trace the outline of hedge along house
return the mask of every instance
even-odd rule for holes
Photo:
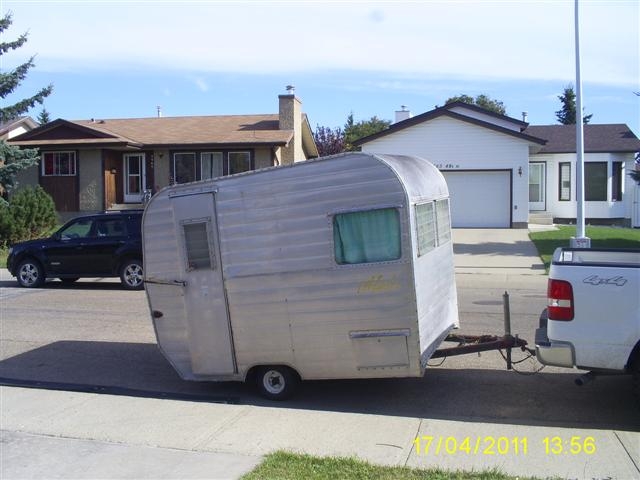
[[[626,124],[584,124],[584,189],[586,222],[594,224],[618,224],[626,226],[640,227],[640,188],[628,174],[637,167],[634,162],[635,152],[640,151],[640,141]],[[530,209],[533,215],[547,219],[547,223],[573,223],[576,219],[576,125],[571,125],[529,126],[524,132],[545,139],[548,143],[535,155],[531,156],[529,168],[530,184]]]
[[[233,174],[266,167],[290,164],[319,156],[307,117],[301,110],[301,103],[291,89],[287,94],[279,96],[279,114],[169,117],[70,121],[59,119],[11,139],[11,144],[29,148],[38,147],[41,154],[40,165],[21,173],[20,185],[39,184],[54,198],[56,208],[63,217],[69,217],[81,212],[140,207],[145,190],[156,191],[165,186]]]
[[[386,130],[354,142],[365,152],[384,154],[389,153],[420,156],[435,164],[445,177],[450,192],[451,219],[453,227],[524,228],[528,225],[529,196],[528,175],[529,157],[539,151],[546,142],[542,139],[522,132],[529,125],[523,121],[495,113],[479,107],[461,102],[455,102],[414,117],[407,111],[396,112],[396,122]]]

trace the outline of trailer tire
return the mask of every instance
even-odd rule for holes
[[[266,366],[258,368],[255,374],[255,384],[260,394],[267,399],[279,401],[288,399],[296,390],[300,380],[298,374],[292,369],[286,366]]]

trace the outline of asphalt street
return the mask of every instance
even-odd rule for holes
[[[509,473],[574,478],[640,478],[640,416],[628,376],[603,377],[584,387],[576,387],[572,382],[580,372],[541,366],[525,352],[514,351],[515,371],[507,371],[504,359],[497,351],[432,361],[423,379],[307,381],[291,401],[272,403],[257,396],[248,386],[236,383],[197,383],[182,381],[157,349],[144,292],[123,291],[116,280],[98,279],[82,280],[70,287],[54,281],[37,290],[19,289],[4,269],[0,271],[0,375],[7,386],[2,388],[2,455],[15,469],[0,473],[35,478],[46,478],[46,469],[18,468],[25,447],[63,456],[71,451],[99,451],[101,458],[117,458],[125,453],[114,446],[125,444],[140,450],[137,455],[154,463],[152,447],[182,450],[186,457],[176,456],[175,464],[189,463],[188,454],[205,455],[199,462],[217,463],[212,454],[238,454],[241,461],[216,478],[235,478],[258,462],[261,455],[278,447],[311,453],[356,455],[378,463],[465,468],[499,467]],[[461,334],[503,334],[503,294],[508,291],[513,333],[532,342],[539,314],[546,304],[546,277],[535,254],[517,232],[511,241],[503,229],[495,239],[487,242],[487,232],[454,231]],[[151,436],[133,440],[115,425],[108,435],[91,434],[48,421],[37,421],[44,393],[53,405],[67,399],[73,404],[83,398],[75,412],[81,416],[82,406],[100,401],[93,398],[109,398],[113,408],[141,408],[145,405],[201,405],[212,413],[228,415],[229,424],[209,431],[211,442],[187,443],[161,441],[151,428]],[[411,439],[432,434],[461,441],[469,435],[535,441],[540,451],[540,440],[550,435],[564,438],[593,436],[602,446],[602,456],[560,458],[540,453],[520,458],[475,458],[452,455],[428,458],[407,442],[407,431]],[[271,434],[248,424],[240,426],[244,414],[258,421],[296,423],[310,426],[301,439],[282,426]],[[380,428],[392,432],[400,428],[402,441],[379,438],[370,449],[358,447],[356,432],[381,437]],[[312,424],[335,423],[336,419],[354,427],[349,432],[314,430]],[[122,478],[142,472],[133,467],[101,470],[105,477]],[[221,444],[213,432],[237,432]],[[49,439],[59,436],[74,444],[57,445]],[[203,478],[203,471],[185,471],[185,477]],[[252,450],[240,439],[239,434],[251,435]],[[621,456],[616,467],[610,464],[612,452]],[[398,446],[385,449],[378,445],[386,442]],[[74,478],[74,470],[60,475]],[[197,428],[189,423],[175,428]],[[548,465],[540,469],[540,456]]]

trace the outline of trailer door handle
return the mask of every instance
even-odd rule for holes
[[[152,279],[147,279],[144,283],[151,284],[175,286],[187,287],[187,282],[183,280],[174,280]]]

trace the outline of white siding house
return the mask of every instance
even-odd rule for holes
[[[585,216],[588,223],[617,224],[640,227],[640,189],[630,177],[629,172],[635,168],[634,153],[640,151],[640,141],[626,125],[622,124],[584,125],[585,152],[584,156],[585,170]],[[539,202],[532,202],[532,212],[544,212],[556,223],[576,222],[576,159],[575,146],[576,130],[575,125],[528,126],[526,133],[545,139],[547,143],[538,153],[530,157],[530,174],[533,187],[530,193]]]
[[[423,157],[437,166],[446,178],[450,193],[452,223],[453,227],[491,227],[514,228],[526,227],[528,223],[529,199],[528,168],[529,156],[540,149],[545,142],[538,138],[521,132],[527,124],[516,119],[490,112],[472,105],[457,102],[394,124],[389,129],[356,142],[365,152],[413,155]]]
[[[452,223],[453,227],[489,227],[524,228],[531,222],[551,223],[576,222],[576,182],[575,125],[529,126],[526,122],[460,102],[456,102],[413,117],[403,110],[397,122],[385,130],[354,142],[365,152],[422,156],[437,166],[446,178],[450,193]],[[606,125],[585,125],[585,209],[588,222],[640,226],[640,189],[627,174],[635,168],[634,153],[640,151],[640,141],[625,124],[610,124]]]

